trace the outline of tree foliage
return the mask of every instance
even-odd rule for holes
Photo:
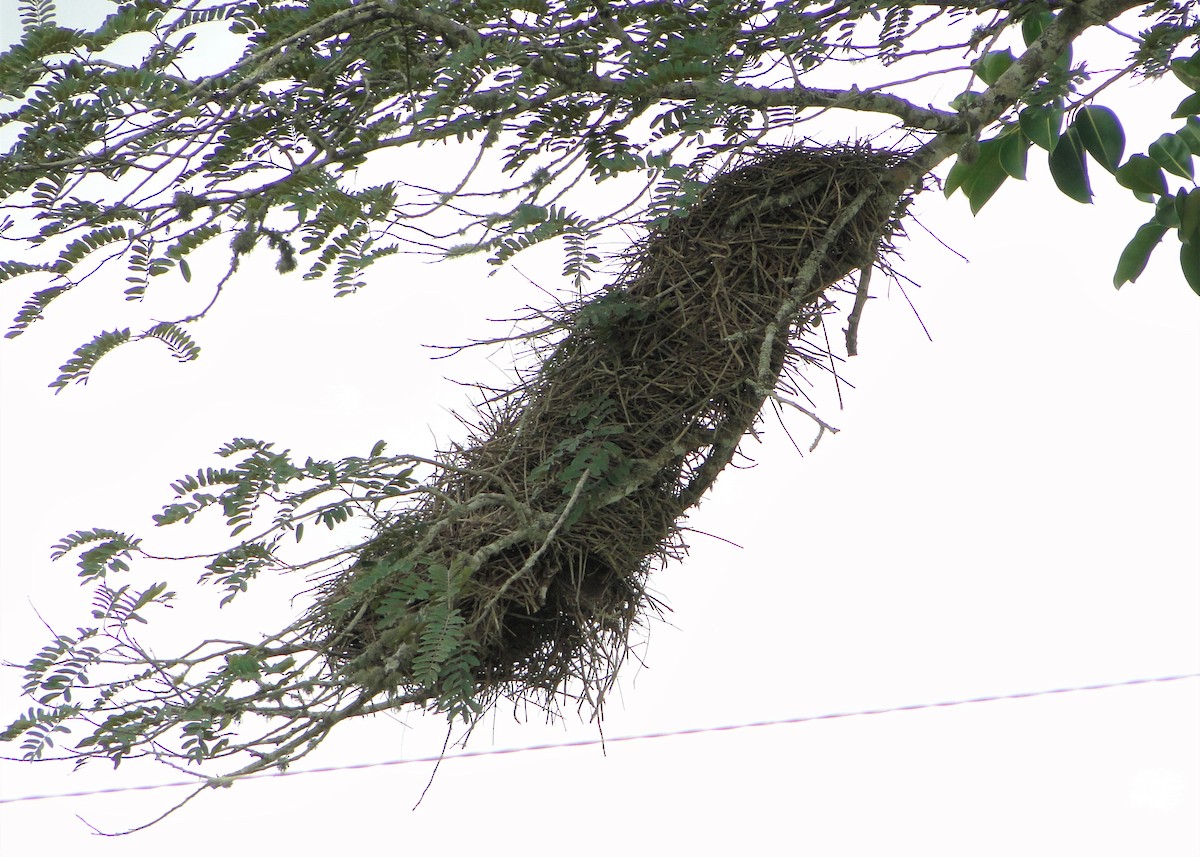
[[[0,233],[21,257],[0,261],[0,279],[31,283],[7,336],[24,335],[71,291],[96,288],[103,272],[123,271],[125,301],[142,302],[163,277],[180,277],[197,296],[194,312],[141,328],[118,316],[63,363],[52,388],[85,382],[103,356],[130,341],[156,338],[181,362],[199,356],[189,325],[214,310],[243,257],[272,253],[279,274],[329,279],[339,297],[364,288],[371,263],[399,252],[451,257],[478,252],[497,265],[545,241],[561,241],[565,273],[581,290],[602,264],[597,242],[612,227],[655,229],[686,213],[715,174],[773,142],[833,143],[821,125],[837,114],[857,116],[876,147],[894,149],[913,190],[948,160],[943,188],[978,212],[1009,178],[1025,180],[1030,152],[1043,152],[1055,185],[1070,199],[1090,204],[1093,179],[1103,171],[1147,207],[1148,218],[1115,261],[1115,286],[1135,281],[1165,236],[1177,236],[1184,279],[1200,294],[1200,198],[1192,160],[1200,151],[1200,19],[1190,3],[1135,0],[805,3],[716,0],[701,3],[526,0],[520,3],[384,0],[125,2],[88,30],[61,25],[50,0],[22,0],[23,37],[0,56],[0,123],[8,148],[0,158]],[[47,758],[69,728],[88,730],[64,755],[82,761],[146,755],[186,763],[230,761],[234,775],[287,765],[312,750],[338,721],[407,704],[427,705],[468,721],[478,713],[473,658],[456,605],[464,567],[375,565],[375,575],[404,577],[396,599],[429,603],[412,663],[433,694],[359,693],[332,665],[295,642],[299,625],[250,644],[207,642],[181,657],[159,659],[129,632],[173,596],[165,583],[118,585],[132,560],[148,560],[137,537],[107,529],[76,531],[55,547],[55,558],[76,556],[82,580],[94,588],[93,622],[69,634],[58,634],[26,667],[26,692],[35,704],[3,733],[30,759]],[[324,568],[362,555],[363,544],[305,561],[285,560],[281,547],[315,523],[333,529],[355,517],[387,522],[390,503],[430,493],[412,474],[437,462],[375,450],[365,457],[301,462],[263,442],[237,439],[219,452],[230,463],[181,477],[155,523],[164,527],[215,512],[226,520],[236,543],[207,557],[203,579],[221,587],[228,604],[266,570]],[[1121,78],[1173,76],[1190,90],[1146,152],[1128,153],[1120,117],[1103,103],[1105,89]],[[458,173],[448,180],[406,172],[372,185],[395,149],[454,152]],[[1122,68],[1096,73],[1075,49],[1081,34],[1102,29],[1127,47]],[[190,262],[227,242],[223,276],[194,278]],[[616,203],[599,211],[579,190],[603,182],[614,188]],[[602,323],[612,303],[581,301],[577,326]],[[378,583],[368,572],[353,582],[365,592]],[[598,465],[590,458],[579,466],[579,485]],[[238,726],[269,724],[243,738]],[[214,69],[211,56],[237,58]]]
[[[925,169],[961,152],[946,181],[978,210],[1008,177],[1022,178],[1030,145],[1046,150],[1057,185],[1074,200],[1090,201],[1089,161],[1156,208],[1116,270],[1118,287],[1143,269],[1159,227],[1179,234],[1188,282],[1200,289],[1189,249],[1200,244],[1191,158],[1200,148],[1200,60],[1193,53],[1197,18],[1186,2],[870,3],[562,3],[249,2],[125,3],[92,30],[57,25],[52,2],[22,2],[23,37],[0,58],[0,91],[10,100],[0,122],[15,139],[2,159],[3,235],[34,250],[0,264],[0,276],[40,280],[7,333],[19,336],[67,292],[86,284],[100,268],[126,267],[128,301],[142,300],[155,279],[173,272],[190,279],[189,256],[219,236],[229,236],[230,274],[206,286],[214,300],[241,257],[260,247],[274,254],[279,272],[331,278],[337,295],[355,292],[372,261],[397,252],[484,253],[496,263],[549,238],[568,242],[567,273],[582,279],[593,273],[598,257],[587,249],[604,226],[664,218],[686,206],[710,163],[782,131],[805,131],[828,110],[877,115],[893,125],[884,142],[919,142]],[[1157,77],[1169,72],[1194,90],[1173,115],[1182,121],[1143,153],[1124,158],[1118,117],[1094,101],[1119,76]],[[402,178],[362,187],[357,172],[394,148],[464,145],[475,151],[459,179],[441,188]],[[1075,36],[1130,11],[1127,66],[1099,76],[1071,54]],[[628,205],[603,213],[579,210],[572,188],[629,174],[642,177]],[[922,105],[904,95],[930,78],[946,77],[960,94],[941,105]],[[847,64],[873,73],[869,83],[845,89],[814,85]],[[74,361],[54,386],[85,381],[92,365]],[[202,59],[217,50],[241,56],[227,68],[207,69]],[[173,324],[182,330],[212,306],[206,301]]]

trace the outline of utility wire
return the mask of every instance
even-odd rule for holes
[[[240,779],[276,778],[411,764],[439,763],[463,759],[507,755],[519,753],[623,743],[692,735],[897,713],[1083,692],[1200,678],[1200,673],[1192,673],[1059,688],[892,707],[793,717],[788,718],[605,738],[601,737],[568,742],[482,750],[430,756],[248,775]],[[173,788],[202,786],[202,779],[185,781],[50,794],[0,798],[0,804]]]

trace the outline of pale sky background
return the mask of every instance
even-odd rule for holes
[[[1139,282],[1114,292],[1110,279],[1119,251],[1150,211],[1095,170],[1096,206],[1081,206],[1058,194],[1035,151],[1029,184],[1009,182],[976,219],[961,197],[920,196],[915,217],[971,261],[963,262],[913,224],[900,269],[923,286],[909,291],[934,342],[895,292],[868,307],[843,412],[824,388],[822,415],[843,430],[802,459],[770,416],[752,469],[726,472],[689,524],[742,546],[696,534],[690,559],[656,573],[652,587],[675,611],[650,629],[643,668],[627,667],[603,728],[610,737],[1200,672],[1200,301],[1184,286],[1170,237]],[[370,849],[462,853],[707,853],[1060,855],[1196,857],[1200,842],[1200,680],[721,733],[471,759],[444,764],[422,806],[412,811],[432,768],[423,764],[257,780],[203,795],[159,826],[127,838],[97,839],[76,816],[109,831],[145,822],[186,792],[167,790],[0,804],[0,854],[156,855]],[[84,289],[22,338],[0,344],[0,659],[25,663],[48,639],[32,608],[60,628],[84,621],[89,593],[75,585],[74,565],[48,563],[49,546],[67,532],[99,525],[139,533],[152,549],[179,550],[178,533],[155,531],[150,521],[179,475],[213,463],[212,451],[233,436],[258,437],[318,458],[365,454],[379,437],[393,450],[427,454],[456,434],[449,410],[466,404],[459,381],[497,375],[509,357],[481,352],[435,362],[423,344],[460,342],[508,331],[496,322],[547,298],[511,269],[490,278],[482,260],[372,267],[364,293],[334,301],[330,284],[273,276],[265,257],[194,331],[204,350],[199,362],[178,366],[156,342],[126,347],[103,361],[90,384],[55,396],[45,387],[69,351],[99,330],[129,323],[116,268],[109,289]],[[417,758],[438,752],[443,721],[411,715],[347,725],[299,768]],[[0,763],[0,798],[179,781],[169,769]],[[217,590],[157,616],[183,639],[235,625],[275,629],[299,580],[263,583],[268,602],[216,613]],[[595,739],[596,727],[569,716],[560,724],[519,723],[503,708],[480,725],[468,750]],[[1133,153],[1177,123],[1166,118],[1183,93],[1169,82],[1105,98],[1125,122]],[[24,706],[17,669],[0,675],[0,713],[7,724]],[[199,270],[191,286],[164,284],[162,301],[190,307],[202,301]],[[0,289],[0,311],[9,319],[27,294],[19,278]],[[517,267],[552,291],[557,266],[534,259]],[[200,569],[176,566],[171,585],[181,589]],[[16,16],[5,0],[5,32]]]

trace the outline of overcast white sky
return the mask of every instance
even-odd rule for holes
[[[1027,184],[1012,183],[974,220],[962,198],[920,197],[918,220],[971,260],[963,263],[914,225],[900,268],[923,285],[910,293],[934,339],[931,344],[897,293],[869,306],[842,413],[826,394],[824,416],[844,430],[801,459],[771,417],[753,469],[725,473],[690,524],[743,546],[696,535],[690,560],[658,572],[653,585],[675,612],[650,630],[644,668],[625,671],[604,727],[614,737],[1200,671],[1200,301],[1183,286],[1171,238],[1139,282],[1116,293],[1109,284],[1119,250],[1147,214],[1109,180],[1096,178],[1097,206],[1083,207],[1056,193],[1042,163]],[[217,848],[318,852],[329,848],[448,849],[453,853],[724,851],[841,855],[874,853],[1193,856],[1200,852],[1200,680],[1069,695],[610,745],[470,759],[444,764],[424,804],[412,811],[431,771],[423,764],[259,780],[204,795],[159,827],[122,839],[96,839],[75,815],[109,831],[146,821],[183,793],[171,790],[0,804],[0,853],[205,854]],[[104,300],[82,293],[27,336],[0,344],[0,658],[24,663],[47,639],[32,608],[60,627],[82,621],[88,603],[69,566],[51,566],[47,548],[66,532],[97,525],[135,531],[157,546],[178,546],[150,525],[172,479],[211,461],[210,452],[232,436],[260,437],[322,458],[364,453],[382,436],[393,450],[427,454],[451,436],[464,391],[449,381],[498,372],[507,356],[476,353],[434,363],[422,343],[454,343],[503,331],[489,321],[546,298],[513,270],[489,279],[481,260],[431,266],[401,263],[372,269],[367,291],[335,302],[328,284],[250,275],[196,331],[205,354],[182,367],[149,342],[106,358],[90,385],[53,396],[45,385],[76,344],[119,322],[120,275]],[[301,768],[414,758],[436,753],[444,736],[439,720],[411,716],[349,725]],[[170,770],[0,764],[3,798],[179,780]],[[517,723],[504,709],[477,729],[469,750],[585,740],[598,735],[590,723]],[[1165,84],[1111,97],[1137,151],[1164,130],[1180,91]],[[180,636],[284,614],[295,580],[277,585],[278,602],[225,616],[175,609],[170,622]],[[0,710],[6,723],[21,709],[19,671],[0,676]],[[18,279],[0,291],[0,309],[9,318],[25,296]],[[552,290],[555,270],[518,266]],[[179,283],[165,300],[199,301]],[[199,570],[177,568],[181,586]]]

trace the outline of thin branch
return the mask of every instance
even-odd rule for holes
[[[847,319],[847,326],[844,331],[847,351],[847,356],[857,356],[858,330],[862,314],[868,300],[871,277],[875,261],[874,256],[868,263],[864,264],[860,270],[853,308]]]

